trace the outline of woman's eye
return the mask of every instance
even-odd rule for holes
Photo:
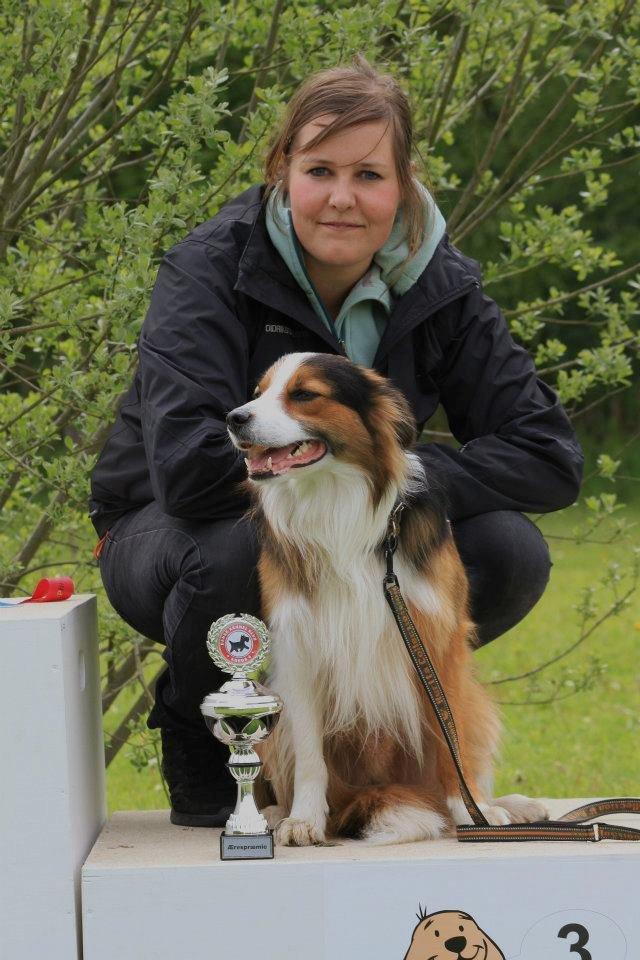
[[[290,394],[290,398],[294,400],[303,401],[307,401],[319,396],[318,394],[310,391],[300,390],[295,390]]]
[[[380,175],[374,171],[370,170],[363,170],[357,175],[363,179],[371,181],[381,179]],[[331,172],[325,167],[314,167],[306,172],[313,177],[323,178],[324,174]]]

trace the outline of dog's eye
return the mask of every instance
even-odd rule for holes
[[[290,399],[300,401],[308,401],[320,395],[314,392],[300,389],[292,391],[289,395]]]

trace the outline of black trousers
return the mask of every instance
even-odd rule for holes
[[[259,587],[256,567],[259,550],[254,526],[248,519],[204,521],[180,519],[163,514],[155,502],[118,518],[108,533],[99,562],[107,597],[120,616],[141,634],[165,645],[164,657],[167,665],[156,685],[156,701],[148,719],[148,726],[205,730],[199,707],[205,695],[220,687],[226,677],[213,665],[205,646],[206,633],[213,620],[232,611],[260,615]],[[472,614],[482,645],[501,635],[523,619],[540,598],[548,582],[551,564],[548,547],[537,527],[523,514],[513,511],[498,511],[479,515],[452,523],[452,531],[470,582]]]

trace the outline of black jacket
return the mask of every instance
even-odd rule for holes
[[[194,230],[163,257],[138,345],[139,367],[92,475],[91,518],[100,536],[120,514],[156,499],[163,512],[182,518],[238,517],[248,505],[237,484],[247,476],[243,459],[231,445],[225,427],[225,413],[249,400],[259,376],[281,355],[296,351],[343,352],[339,343],[323,325],[268,237],[261,202],[263,187],[254,186],[223,207],[216,216]],[[451,520],[499,509],[549,512],[573,503],[579,491],[583,458],[573,430],[553,390],[538,378],[528,352],[513,342],[500,309],[482,291],[478,264],[458,251],[444,236],[418,282],[396,302],[372,366],[393,381],[407,396],[420,432],[441,402],[460,448],[433,442],[417,447],[428,473],[441,479],[447,488]]]

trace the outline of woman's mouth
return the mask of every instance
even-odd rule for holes
[[[245,457],[249,478],[256,480],[283,475],[293,469],[307,466],[320,461],[326,455],[328,448],[324,442],[315,439],[301,441],[281,447],[272,447],[262,448],[253,456]]]
[[[322,222],[319,224],[333,230],[349,230],[361,228],[365,225],[359,224],[350,223],[328,222]]]

